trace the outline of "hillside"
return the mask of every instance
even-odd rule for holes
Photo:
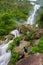
[[[6,35],[7,34],[12,30],[16,28],[17,26],[16,22],[19,21],[17,22],[22,22],[26,21],[28,17],[30,14],[31,13],[29,13],[32,8],[32,5],[28,2],[25,1],[21,2],[23,1],[10,0],[0,0],[0,39],[2,35]],[[10,23],[7,23],[8,22]]]
[[[0,14],[2,14],[6,12],[10,14],[12,14],[12,16],[14,16],[17,20],[21,20],[19,19],[23,20],[27,20],[28,16],[29,16],[29,12],[31,8],[31,4],[29,2],[23,1],[25,2],[13,0],[0,0]]]
[[[0,0],[0,65],[43,65],[43,6],[39,5],[37,2],[37,0],[29,0],[31,1],[25,0]]]

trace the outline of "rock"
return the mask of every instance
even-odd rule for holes
[[[16,50],[14,51],[18,52],[24,49],[24,48],[27,44],[27,41],[22,40],[21,42],[20,40],[20,45],[14,49]]]
[[[19,60],[24,58],[24,51],[20,51],[22,52],[19,52]]]
[[[40,54],[37,53],[37,54],[30,55],[30,56],[19,61],[16,65],[42,65],[42,60]]]
[[[20,36],[19,31],[18,30],[14,30],[10,32],[10,34],[16,37],[16,36]]]
[[[0,45],[3,44],[4,41],[0,40]]]

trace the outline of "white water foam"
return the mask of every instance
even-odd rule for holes
[[[33,1],[38,1],[36,0],[30,0],[30,2],[33,6],[34,4],[34,9],[32,13],[28,19],[26,23],[27,24],[33,25],[34,23],[34,18],[37,11],[40,7],[40,5],[34,3]]]

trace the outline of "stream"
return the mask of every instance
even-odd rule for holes
[[[0,44],[0,65],[8,65],[9,62],[11,57],[11,51],[9,51],[7,52],[8,45],[12,42],[14,41],[12,40],[11,40],[8,42],[7,38],[1,46]],[[14,37],[19,36],[19,31],[18,30],[14,30],[10,33],[13,35],[14,35],[16,36]]]

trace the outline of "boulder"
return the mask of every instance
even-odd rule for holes
[[[42,65],[42,60],[40,54],[37,53],[37,54],[30,55],[30,56],[19,61],[16,65]]]

